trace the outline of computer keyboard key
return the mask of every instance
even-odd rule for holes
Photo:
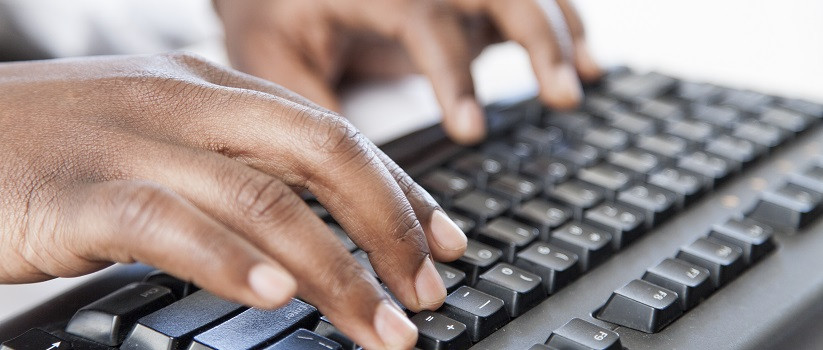
[[[617,168],[628,170],[634,181],[645,181],[648,175],[661,166],[662,162],[658,158],[658,156],[650,152],[636,148],[628,148],[630,149],[610,153],[608,157],[608,162]]]
[[[193,341],[188,350],[232,349],[243,350],[257,349],[275,339],[281,338],[301,328],[314,328],[318,321],[319,315],[316,308],[300,300],[292,299],[288,304],[275,310],[249,309],[230,319],[194,337]]]
[[[0,350],[71,350],[72,346],[70,342],[37,328],[31,329],[20,335],[12,339],[5,342],[0,345]]]
[[[702,151],[697,151],[679,158],[678,167],[700,175],[712,186],[718,183],[731,173],[735,171],[739,164],[730,161],[707,153]]]
[[[419,336],[416,347],[422,350],[459,350],[468,349],[472,344],[466,326],[462,323],[454,320],[444,315],[426,310],[425,310],[411,317],[411,321],[418,329]]]
[[[739,123],[731,135],[754,143],[767,148],[773,148],[783,142],[785,135],[782,130],[775,126],[758,121],[750,120]]]
[[[526,125],[514,131],[514,138],[515,142],[520,142],[528,144],[532,146],[536,149],[538,154],[549,154],[556,145],[562,141],[562,131],[558,128],[550,126],[545,128],[541,128],[530,125]]]
[[[580,271],[584,272],[596,266],[610,256],[613,251],[610,234],[606,232],[588,225],[577,223],[568,223],[552,233],[552,237],[550,243],[578,255]]]
[[[519,203],[534,197],[543,191],[543,186],[536,181],[514,173],[507,173],[492,181],[488,187],[489,192],[499,195],[504,197],[513,203]]]
[[[362,348],[355,343],[338,329],[324,316],[322,316],[313,331],[314,333],[331,340],[340,345],[343,350],[362,350]]]
[[[636,279],[614,292],[605,305],[597,314],[598,319],[647,333],[656,333],[682,315],[683,311],[680,306],[677,293],[643,280]]]
[[[329,223],[328,225],[335,237],[343,244],[344,248],[350,252],[352,252],[358,249],[357,245],[353,242],[346,232],[338,224],[334,223]]]
[[[451,202],[453,198],[472,190],[474,186],[470,179],[466,177],[449,170],[441,169],[437,169],[423,176],[419,181],[420,185],[435,194],[440,196],[445,203],[441,203],[447,205]]]
[[[448,295],[442,307],[439,311],[449,317],[466,325],[472,341],[477,342],[486,337],[509,322],[509,316],[505,309],[503,300],[467,286],[462,286],[455,291]]]
[[[454,202],[453,209],[458,211],[466,215],[475,220],[476,224],[481,225],[492,219],[501,215],[508,211],[511,205],[509,201],[499,196],[486,193],[475,190],[457,198]]]
[[[710,272],[706,269],[700,266],[676,259],[667,258],[659,264],[647,270],[642,279],[657,285],[676,292],[681,309],[685,311],[689,310],[711,294],[714,289],[713,285],[709,278]]]
[[[677,208],[681,209],[689,204],[703,192],[705,185],[705,179],[700,175],[684,169],[680,169],[671,167],[667,167],[653,174],[649,178],[649,184],[666,190],[674,194],[676,199]]]
[[[769,107],[757,118],[762,122],[776,126],[790,133],[799,133],[807,129],[810,124],[814,123],[816,118],[786,109],[782,108]]]
[[[578,259],[577,255],[571,252],[557,247],[548,243],[540,242],[536,242],[524,250],[518,253],[515,265],[533,273],[541,277],[543,285],[548,294],[553,294],[568,284],[580,275],[580,270],[578,266]]]
[[[677,80],[673,78],[653,72],[642,74],[628,74],[617,77],[611,79],[607,79],[605,88],[608,93],[617,97],[625,101],[633,102],[645,99],[655,98],[663,95],[673,90],[677,85]]]
[[[721,135],[712,140],[707,144],[705,149],[707,153],[719,156],[723,158],[729,159],[741,164],[745,164],[753,160],[763,152],[762,146],[756,146],[752,142],[727,135]]]
[[[744,262],[748,265],[753,264],[775,249],[775,244],[773,238],[773,229],[770,227],[750,219],[731,219],[722,224],[714,225],[709,236],[736,246],[742,248],[743,258]]]
[[[690,244],[680,249],[676,257],[679,259],[689,262],[707,269],[714,288],[719,288],[738,276],[745,268],[745,263],[742,258],[742,249],[733,245],[709,238],[700,238]]]
[[[724,129],[731,129],[741,118],[740,112],[733,108],[726,106],[719,106],[700,104],[696,104],[692,106],[692,113],[691,115],[694,119],[702,121]]]
[[[510,263],[514,261],[516,253],[532,243],[539,235],[538,229],[529,226],[506,217],[501,217],[493,220],[478,230],[477,240],[484,243],[499,249],[502,251],[502,260]]]
[[[780,99],[778,103],[782,107],[802,113],[819,119],[823,118],[823,105],[803,100],[795,99]]]
[[[617,111],[611,113],[609,125],[614,128],[621,130],[631,135],[649,134],[653,134],[656,130],[655,122],[651,119],[631,112]]]
[[[653,185],[636,185],[632,187],[620,192],[617,197],[617,202],[632,209],[640,211],[643,215],[644,219],[645,228],[650,229],[662,222],[671,216],[676,210],[675,193],[663,189]]]
[[[109,346],[116,346],[121,343],[138,319],[171,304],[175,299],[170,289],[160,286],[144,283],[132,283],[78,310],[69,322],[65,332]]]
[[[718,101],[722,96],[724,89],[717,86],[705,83],[685,82],[681,82],[675,94],[679,98],[692,102],[707,103],[712,103]]]
[[[623,350],[618,334],[608,329],[593,324],[587,321],[578,318],[574,318],[563,326],[554,331],[548,339],[546,344],[550,349],[577,350]]]
[[[584,211],[595,206],[604,200],[603,190],[596,186],[577,180],[571,180],[558,185],[554,188],[548,191],[548,197],[566,206],[572,210],[573,217],[578,220],[582,219]]]
[[[510,317],[514,318],[526,312],[532,307],[547,297],[546,292],[542,285],[542,281],[541,277],[537,275],[513,265],[503,263],[499,263],[494,267],[481,275],[475,288],[498,298],[504,301],[504,305]]]
[[[773,102],[773,97],[760,93],[751,91],[739,90],[727,90],[723,98],[717,104],[731,106],[739,110],[752,114],[760,114],[767,106]]]
[[[688,142],[691,147],[704,143],[710,139],[714,134],[714,130],[710,124],[704,122],[693,120],[681,120],[675,121],[669,123],[666,128],[666,132],[671,135],[678,137]]]
[[[540,156],[526,162],[523,166],[522,173],[531,177],[539,181],[542,188],[551,188],[556,184],[567,180],[572,174],[576,170],[575,166],[568,162],[544,156]]]
[[[603,127],[596,127],[586,131],[582,139],[584,143],[593,147],[603,152],[607,152],[615,150],[621,150],[627,147],[629,143],[629,135],[624,131],[615,128]]]
[[[263,348],[263,350],[343,350],[341,345],[327,338],[305,329],[300,329],[295,332],[290,334],[281,340],[270,346]]]
[[[584,144],[576,144],[558,150],[555,154],[555,158],[572,165],[568,168],[575,170],[579,168],[593,166],[598,162],[607,151],[598,149],[599,148]]]
[[[490,155],[493,158],[501,161],[506,169],[515,170],[520,169],[523,163],[535,156],[536,150],[532,145],[524,143],[518,142],[511,145],[507,143],[499,141],[493,141],[488,144],[483,146],[482,150],[484,154]]]
[[[502,174],[506,169],[504,160],[494,156],[480,153],[473,153],[462,156],[453,162],[452,166],[456,171],[473,180],[477,187],[484,188],[490,180],[495,178]]]
[[[644,217],[642,213],[622,205],[614,203],[604,203],[585,212],[584,221],[587,224],[609,233],[612,237],[611,242],[615,251],[623,248],[638,238],[641,234],[645,232]]]
[[[636,147],[642,150],[657,155],[660,164],[672,164],[683,154],[688,150],[688,143],[683,139],[675,136],[659,134],[657,135],[640,135],[637,139]]]
[[[466,280],[466,276],[465,272],[453,267],[443,264],[444,263],[435,262],[435,267],[438,273],[443,281],[447,291],[449,293],[457,289],[461,285],[465,284]]]
[[[637,112],[643,115],[653,118],[657,124],[664,124],[664,122],[681,119],[685,116],[685,112],[681,105],[673,101],[658,99],[650,99],[641,102],[638,106]]]
[[[804,228],[816,218],[821,210],[821,200],[823,200],[823,194],[803,187],[793,183],[788,183],[776,190],[763,192],[759,201],[748,216],[753,219],[769,225],[775,228],[782,229],[792,232]]]
[[[587,93],[583,102],[583,110],[593,115],[601,118],[613,111],[626,109],[625,105],[620,101],[612,97],[597,93]]]
[[[457,260],[449,264],[455,267],[466,273],[466,283],[471,286],[474,285],[479,275],[490,268],[499,261],[502,255],[502,251],[494,247],[469,239],[467,242],[467,248],[463,255]]]
[[[607,200],[613,200],[618,192],[629,186],[632,182],[632,176],[627,172],[607,163],[602,163],[592,167],[581,169],[576,177],[586,183],[596,186]]]
[[[159,349],[182,350],[195,335],[218,323],[235,315],[246,309],[244,306],[218,298],[205,290],[201,290],[191,295],[157,311],[141,318],[123,343],[120,349]]]
[[[536,344],[531,347],[527,350],[557,350],[557,348],[550,348],[547,346],[543,344]]]
[[[545,123],[547,126],[551,126],[559,128],[563,132],[567,139],[578,139],[582,138],[584,131],[592,127],[595,124],[594,117],[588,114],[577,112],[564,113],[562,112],[553,112],[546,118]]]
[[[472,234],[474,229],[475,229],[476,225],[475,221],[463,215],[458,214],[450,210],[445,210],[447,215],[457,226],[462,232],[468,236]]]
[[[199,290],[199,288],[190,282],[181,280],[160,270],[155,270],[144,277],[143,282],[154,285],[161,286],[168,288],[176,299],[181,299]]]
[[[537,228],[540,234],[540,239],[544,241],[548,241],[551,230],[555,229],[570,219],[572,215],[571,210],[564,206],[544,199],[536,198],[519,205],[513,209],[514,217],[530,226]]]

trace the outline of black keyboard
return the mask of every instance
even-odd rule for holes
[[[657,73],[637,74],[623,68],[609,73],[600,84],[586,88],[586,98],[578,112],[553,112],[530,100],[488,106],[490,139],[468,149],[449,142],[438,126],[415,132],[382,147],[431,193],[469,237],[468,251],[457,262],[436,264],[449,294],[441,309],[408,315],[419,330],[418,349],[689,349],[819,348],[822,340],[817,326],[823,317],[823,227],[817,219],[823,207],[823,129],[823,104],[680,80]],[[296,298],[280,310],[254,310],[218,298],[192,285],[144,265],[118,266],[106,274],[0,325],[1,350],[128,349],[358,349],[312,306]],[[317,214],[328,222],[361,264],[370,269],[368,260],[315,200],[306,198]]]

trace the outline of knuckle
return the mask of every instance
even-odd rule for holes
[[[315,117],[314,133],[315,137],[312,138],[314,148],[319,150],[327,154],[338,154],[351,152],[352,150],[362,146],[359,140],[361,136],[358,130],[350,123],[340,116],[326,113],[320,113]]]
[[[292,193],[291,189],[272,177],[258,175],[260,176],[254,176],[241,183],[237,191],[236,200],[244,216],[255,222],[261,222],[270,221],[274,218],[277,217],[283,220],[296,213],[296,209],[298,206],[297,197]]]
[[[422,226],[416,216],[415,211],[409,206],[405,206],[407,207],[395,212],[399,214],[393,219],[395,220],[392,232],[394,243],[400,245],[414,245],[424,252],[428,252],[423,243],[424,233]]]
[[[330,295],[331,300],[351,300],[353,292],[367,290],[364,286],[364,284],[371,286],[371,277],[367,271],[349,256],[342,255],[336,258],[331,268],[326,271],[324,276],[318,280]]]
[[[156,231],[157,225],[163,221],[162,217],[170,208],[170,203],[174,197],[169,191],[157,185],[145,183],[122,187],[112,199],[117,222],[120,227],[119,232],[128,234],[131,233],[150,234]]]

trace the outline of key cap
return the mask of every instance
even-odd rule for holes
[[[677,255],[677,258],[705,268],[709,271],[711,280],[714,288],[718,288],[735,278],[744,270],[745,265],[742,259],[742,249],[728,244],[706,238],[699,238],[691,244],[682,248]]]
[[[702,300],[706,298],[712,293],[714,289],[709,277],[710,272],[706,269],[697,265],[676,259],[667,258],[659,264],[649,269],[643,276],[643,280],[676,292],[681,309],[685,311],[689,310],[695,306]]]
[[[712,186],[720,182],[735,169],[735,165],[728,161],[701,151],[697,151],[682,157],[678,160],[678,167],[700,175]]]
[[[457,210],[473,219],[478,224],[484,224],[489,220],[499,216],[506,212],[510,207],[510,202],[501,197],[478,191],[472,191],[457,198],[454,203],[453,209]]]
[[[617,193],[630,185],[632,177],[626,172],[614,166],[604,163],[602,163],[593,167],[582,169],[578,173],[577,178],[589,184],[596,186],[607,200],[613,200]]]
[[[445,210],[447,216],[457,225],[460,230],[464,232],[467,236],[471,234],[476,226],[475,221],[463,215],[461,215],[449,210]]]
[[[796,99],[780,99],[778,104],[783,107],[792,110],[814,117],[818,119],[823,118],[823,105],[814,103],[807,101]]]
[[[621,150],[627,147],[629,142],[628,134],[621,130],[615,128],[603,127],[596,127],[585,132],[582,140],[585,144],[589,145],[603,152],[607,152],[615,150]]]
[[[523,174],[531,177],[539,181],[542,188],[549,188],[560,182],[565,181],[570,177],[574,167],[568,163],[560,160],[547,157],[538,157],[525,163],[522,170]]]
[[[584,224],[574,223],[568,223],[552,233],[552,237],[550,243],[577,255],[579,260],[579,265],[581,272],[585,272],[602,262],[612,254],[612,246],[610,242],[612,238],[610,234],[599,229]]]
[[[416,346],[422,350],[457,350],[468,349],[471,345],[471,341],[466,325],[441,314],[426,310],[424,310],[409,319],[418,328],[419,336]]]
[[[194,341],[188,349],[193,350],[227,349],[256,349],[270,341],[284,336],[295,331],[300,328],[314,328],[318,321],[319,315],[316,308],[306,303],[293,298],[287,305],[275,310],[249,309],[230,319],[194,337]]]
[[[123,349],[165,349],[178,350],[183,349],[196,334],[214,325],[239,313],[246,308],[241,305],[220,299],[204,290],[201,290],[164,308],[139,319],[137,324],[131,331],[121,347]]]
[[[440,311],[448,317],[462,323],[467,326],[467,329],[472,341],[477,342],[483,339],[504,325],[509,322],[509,317],[504,306],[504,302],[500,299],[470,287],[466,286],[462,286],[452,293],[448,295]]]
[[[375,270],[370,262],[368,255],[365,251],[359,249],[352,253],[352,254],[356,261],[368,272],[373,276],[379,280],[379,277]]]
[[[722,105],[728,105],[747,113],[754,114],[762,113],[766,106],[767,106],[773,101],[772,97],[756,92],[751,91],[733,90],[729,90],[719,102]]]
[[[466,273],[458,269],[435,261],[435,267],[444,283],[444,285],[448,293],[452,292],[456,289],[461,285],[465,283],[466,277]]]
[[[463,255],[457,260],[450,264],[466,273],[466,283],[471,286],[475,284],[479,275],[490,268],[499,261],[502,255],[501,250],[485,244],[476,241],[472,239],[468,239],[467,244],[467,248]]]
[[[502,196],[513,203],[519,203],[523,201],[534,197],[542,191],[542,187],[535,181],[513,173],[507,173],[490,183],[488,187],[489,192],[495,194]]]
[[[264,350],[341,350],[343,349],[341,345],[327,338],[321,336],[305,329],[300,329],[293,333],[292,333],[283,339],[272,345],[263,349]]]
[[[760,200],[748,216],[751,218],[777,228],[786,230],[792,232],[804,228],[816,218],[821,210],[821,200],[823,200],[823,194],[792,183],[788,183],[776,190],[763,192]]]
[[[362,348],[356,344],[347,336],[341,332],[323,315],[314,330],[314,333],[324,337],[333,341],[340,345],[345,350],[362,350]]]
[[[688,142],[693,147],[703,143],[710,139],[713,134],[713,129],[708,123],[692,120],[682,120],[680,121],[674,121],[669,123],[666,128],[666,132],[671,135],[678,137]]]
[[[514,139],[516,142],[520,142],[528,144],[532,146],[536,149],[538,154],[549,154],[555,145],[561,142],[562,138],[562,134],[561,130],[555,127],[540,128],[530,125],[525,125],[515,131]]]
[[[550,348],[545,345],[541,344],[536,344],[534,345],[527,350],[556,350],[556,348]]]
[[[620,192],[617,197],[617,202],[634,210],[640,211],[644,217],[645,229],[650,229],[669,218],[676,210],[675,202],[676,198],[674,193],[663,189],[653,185],[636,185]]]
[[[199,288],[190,282],[181,280],[160,270],[155,270],[144,277],[143,282],[154,285],[161,286],[168,288],[176,299],[181,299],[199,290]]]
[[[648,134],[654,133],[656,129],[654,121],[652,119],[630,112],[618,111],[616,112],[612,112],[611,121],[609,124],[612,127],[625,132],[631,135]]]
[[[578,258],[576,254],[547,243],[541,242],[535,242],[524,250],[518,253],[515,265],[525,269],[534,273],[541,277],[543,285],[548,294],[554,294],[573,280],[579,276]]]
[[[733,132],[732,136],[749,141],[767,148],[773,148],[783,142],[785,136],[779,128],[762,122],[749,120],[749,121],[740,122]]]
[[[476,186],[484,189],[488,181],[495,178],[500,175],[506,170],[504,167],[504,161],[493,156],[487,155],[480,153],[470,153],[459,158],[451,165],[456,171],[472,179]]]
[[[555,155],[556,158],[569,164],[571,169],[576,169],[582,167],[587,167],[592,166],[597,163],[605,152],[598,149],[592,146],[584,144],[578,144],[560,149]]]
[[[587,93],[583,102],[583,109],[593,115],[600,117],[606,115],[610,112],[617,110],[621,110],[625,109],[624,105],[616,99],[611,97],[596,93]]]
[[[448,205],[456,197],[465,193],[473,189],[473,184],[468,178],[449,170],[441,169],[437,169],[423,176],[419,181],[420,185],[440,197],[445,203],[441,204]]]
[[[537,275],[515,266],[504,263],[500,263],[480,276],[476,289],[482,291],[498,298],[504,301],[504,305],[511,318],[517,317],[522,314],[547,297],[546,291],[542,288],[542,279]]]
[[[590,209],[599,203],[604,200],[604,195],[599,188],[587,183],[577,180],[570,180],[559,185],[548,191],[548,196],[552,199],[570,208],[575,219],[582,219],[584,210]]]
[[[334,223],[327,224],[332,232],[343,244],[344,248],[350,252],[354,252],[358,247],[351,239],[345,231],[339,225]]]
[[[764,111],[758,118],[761,122],[776,126],[790,133],[799,133],[807,129],[808,125],[814,123],[816,118],[786,109],[782,108],[768,107]]]
[[[678,296],[676,292],[661,287],[646,281],[636,279],[614,292],[605,305],[598,313],[596,318],[647,333],[656,333],[680,316],[683,312],[677,300]]]
[[[700,104],[696,104],[692,106],[692,116],[697,120],[711,124],[724,129],[731,129],[741,118],[740,112],[733,108],[726,106],[716,106]]]
[[[608,162],[614,166],[621,170],[628,170],[627,174],[631,176],[634,181],[645,181],[648,175],[658,168],[661,164],[657,156],[652,153],[636,148],[632,148],[622,151],[609,153]]]
[[[669,121],[682,119],[685,115],[683,108],[677,103],[670,101],[655,99],[649,99],[651,100],[646,100],[640,103],[637,110],[640,114],[653,118],[657,123],[662,125]]]
[[[584,218],[585,223],[609,233],[611,236],[611,242],[615,251],[623,248],[638,238],[645,231],[644,220],[642,213],[621,205],[612,203],[604,203],[590,210],[586,211]]]
[[[719,100],[724,90],[719,87],[705,83],[682,82],[676,92],[675,95],[687,101],[705,103],[712,103]]]
[[[477,240],[484,243],[499,249],[502,251],[502,260],[509,262],[513,262],[515,256],[518,251],[524,248],[532,242],[540,235],[537,229],[513,220],[509,218],[502,217],[493,220],[483,227],[479,229]]]
[[[661,96],[675,88],[677,84],[677,80],[657,73],[652,72],[640,75],[630,74],[622,76],[618,78],[607,80],[605,88],[608,93],[617,97],[625,101],[633,102],[638,100],[655,98]]]
[[[681,209],[695,200],[702,193],[704,185],[704,180],[699,175],[684,169],[680,169],[671,167],[667,167],[651,175],[649,179],[649,184],[659,187],[675,194],[677,208]]]
[[[578,112],[562,113],[552,112],[546,119],[546,125],[559,128],[567,138],[577,140],[583,137],[584,131],[592,127],[595,118],[587,114]]]
[[[823,167],[818,165],[814,165],[807,168],[800,173],[791,174],[789,181],[805,188],[818,192],[823,193]]]
[[[514,217],[530,226],[538,229],[540,235],[539,236],[541,240],[548,241],[551,230],[557,228],[571,218],[572,214],[571,209],[556,203],[542,199],[533,199],[516,207],[513,211]]]
[[[117,346],[122,342],[133,325],[139,318],[162,308],[174,302],[174,296],[168,288],[145,283],[132,283],[78,310],[69,322],[65,332],[109,346]]]
[[[578,318],[574,318],[563,326],[554,331],[546,342],[547,347],[554,349],[585,350],[623,350],[618,334],[608,329],[593,324]]]
[[[0,346],[0,350],[71,350],[72,348],[71,343],[63,339],[39,329],[31,329],[12,339],[5,342]]]
[[[721,135],[709,142],[705,148],[708,153],[732,160],[742,164],[748,163],[764,152],[762,147],[757,147],[749,141],[726,135]]]
[[[661,164],[672,164],[680,155],[684,154],[687,150],[688,145],[686,141],[676,136],[657,134],[659,135],[641,135],[637,140],[637,147],[642,150],[649,152],[658,156]]]
[[[724,223],[714,225],[708,236],[741,248],[743,255],[743,259],[746,264],[750,265],[758,261],[771,251],[775,249],[775,244],[773,238],[773,229],[750,219],[730,219]]]

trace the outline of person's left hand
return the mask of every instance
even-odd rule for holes
[[[487,44],[509,38],[523,45],[529,53],[541,90],[541,100],[555,108],[570,108],[578,103],[582,95],[579,78],[592,81],[601,74],[586,46],[581,20],[568,0],[311,0],[289,1],[215,0],[216,8],[225,25],[227,47],[232,64],[240,70],[281,84],[325,107],[340,111],[335,89],[344,78],[381,78],[412,72],[415,66],[430,79],[444,114],[443,125],[450,137],[460,143],[474,143],[485,137],[485,118],[475,98],[470,70],[471,59]]]

